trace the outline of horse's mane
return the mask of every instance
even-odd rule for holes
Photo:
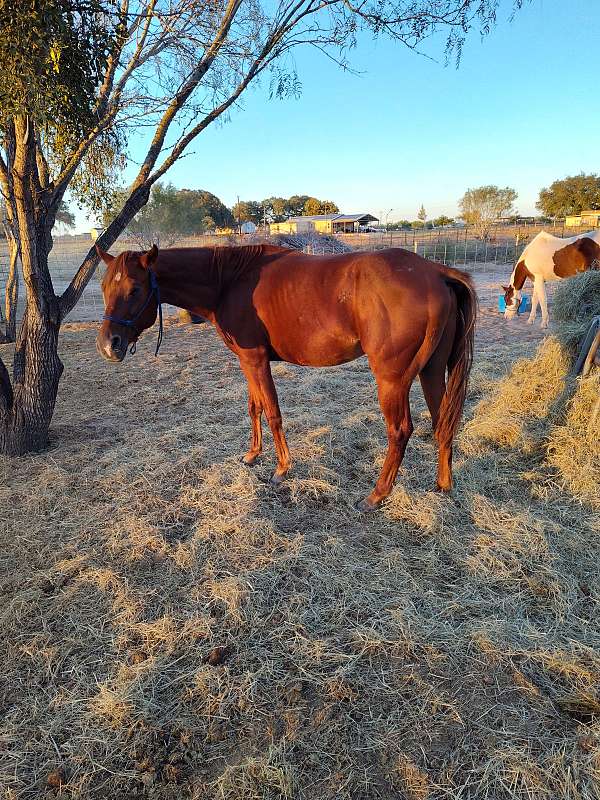
[[[219,283],[222,283],[223,273],[227,270],[229,280],[236,279],[252,268],[257,260],[265,255],[292,252],[291,249],[269,244],[262,243],[249,245],[229,246],[214,246],[213,251],[213,267],[217,272]]]

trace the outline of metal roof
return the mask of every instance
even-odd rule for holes
[[[358,221],[364,218],[367,218],[373,220],[377,220],[377,218],[368,213],[350,214],[343,214],[338,213],[334,214],[315,215],[291,217],[288,222],[309,221],[330,221],[343,222]]]

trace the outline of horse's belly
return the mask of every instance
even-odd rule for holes
[[[307,340],[302,341],[300,337],[294,336],[293,341],[277,342],[271,342],[273,360],[281,360],[302,366],[322,367],[339,365],[354,360],[364,354],[361,346],[358,340],[344,342],[330,337],[311,337]]]

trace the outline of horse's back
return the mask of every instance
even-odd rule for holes
[[[451,292],[441,267],[407,250],[392,249],[374,252],[358,252],[320,257],[291,252],[273,253],[250,283],[252,287],[252,306],[268,339],[273,356],[295,363],[319,366],[343,363],[364,354],[418,347],[426,337],[438,337],[446,321],[452,304]]]

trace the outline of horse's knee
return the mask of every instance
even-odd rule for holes
[[[408,440],[414,431],[414,427],[411,418],[405,418],[398,424],[389,426],[388,431],[388,437],[390,441],[396,444],[400,444],[403,442]]]

